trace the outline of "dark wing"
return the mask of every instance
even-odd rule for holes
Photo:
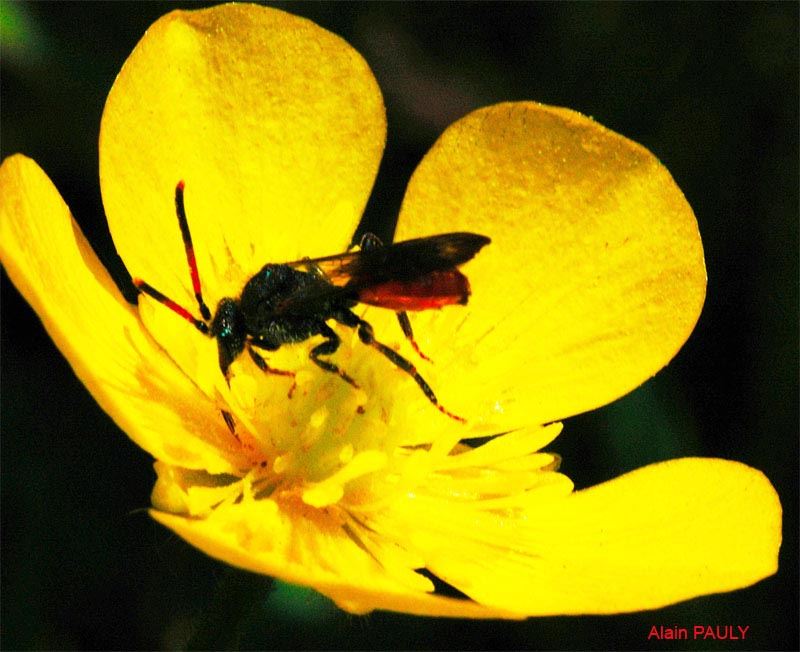
[[[285,263],[290,266],[320,273],[334,286],[346,288],[356,295],[363,289],[391,282],[409,283],[427,276],[434,272],[451,270],[473,258],[491,240],[486,236],[464,232],[457,232],[409,240],[371,249]]]

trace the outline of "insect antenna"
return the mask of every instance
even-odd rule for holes
[[[175,203],[176,211],[186,254],[187,261],[190,271],[193,288],[200,312],[205,321],[210,320],[211,314],[209,309],[203,300],[198,269],[195,257],[193,245],[184,206],[184,192],[185,182],[182,180],[178,182],[175,191]]]
[[[189,322],[202,333],[207,335],[211,332],[207,323],[194,317],[188,310],[167,297],[144,281],[134,277],[133,282],[139,291],[151,297],[171,310]]]
[[[202,319],[198,319],[192,315],[190,311],[166,296],[141,279],[134,277],[133,282],[139,291],[151,297],[171,310],[189,322],[203,334],[210,334],[209,322],[211,318],[211,312],[203,300],[198,270],[192,241],[184,206],[184,190],[185,184],[182,179],[176,186],[175,193],[175,208],[183,241],[195,296]]]

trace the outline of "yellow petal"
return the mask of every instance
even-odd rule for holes
[[[389,514],[379,526],[385,532],[392,517],[399,538],[426,560],[428,569],[482,604],[532,615],[616,613],[656,608],[701,595],[744,588],[775,572],[781,540],[781,507],[775,490],[760,472],[739,463],[716,459],[685,458],[648,466],[598,486],[557,499],[541,499],[533,490],[521,512],[507,513],[480,512],[472,505],[420,498]]]
[[[688,337],[699,315],[704,298],[706,279],[701,242],[692,210],[667,171],[649,151],[573,111],[531,103],[502,104],[474,112],[450,127],[426,156],[411,179],[399,219],[397,240],[450,231],[473,231],[490,236],[493,242],[463,268],[473,286],[469,306],[417,313],[411,317],[420,346],[435,359],[438,376],[450,379],[436,388],[440,399],[452,410],[476,422],[508,427],[522,423],[545,423],[601,406],[635,388],[669,361]]]
[[[324,514],[316,513],[290,515],[269,499],[219,507],[205,519],[192,519],[151,510],[153,518],[172,530],[192,545],[216,558],[238,567],[279,578],[292,583],[309,586],[332,599],[342,608],[353,613],[365,613],[374,609],[392,610],[411,614],[449,616],[467,618],[518,618],[522,616],[500,609],[489,608],[471,601],[447,598],[411,588],[390,574],[358,543],[342,528],[329,522]],[[421,575],[416,578],[430,584]]]
[[[264,264],[340,252],[348,245],[371,188],[385,141],[385,111],[377,84],[365,61],[344,41],[307,20],[275,9],[247,4],[228,4],[197,11],[173,11],[153,24],[128,58],[108,97],[101,124],[100,165],[102,195],[114,242],[129,271],[189,308],[195,306],[186,259],[175,212],[174,193],[178,180],[186,180],[185,204],[206,299],[212,309],[222,296],[237,296],[247,279]]]
[[[3,263],[12,281],[39,316],[52,339],[99,404],[136,443],[159,459],[177,461],[186,466],[220,472],[237,467],[236,455],[226,456],[232,440],[216,407],[203,399],[193,385],[144,331],[134,308],[125,301],[72,218],[57,190],[35,162],[21,155],[15,155],[5,160],[0,168],[0,251]]]

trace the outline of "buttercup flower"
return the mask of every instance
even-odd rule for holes
[[[559,420],[608,403],[644,382],[675,355],[698,319],[706,290],[703,252],[694,215],[667,171],[647,150],[574,111],[531,103],[508,103],[474,111],[446,130],[413,174],[399,217],[396,240],[460,231],[485,234],[492,242],[462,268],[473,290],[468,305],[416,312],[410,317],[424,360],[410,347],[390,310],[357,307],[381,340],[414,363],[446,408],[466,419],[464,424],[437,411],[410,376],[359,340],[356,330],[331,322],[343,343],[330,359],[359,383],[357,389],[308,360],[319,337],[264,354],[270,366],[296,372],[295,380],[261,372],[247,354],[236,358],[227,383],[218,366],[216,343],[149,296],[128,305],[90,248],[53,184],[33,161],[16,154],[0,166],[2,262],[86,387],[123,430],[157,460],[152,516],[206,553],[233,565],[315,588],[352,613],[383,609],[430,615],[518,618],[548,614],[611,613],[654,608],[696,596],[745,587],[776,571],[782,517],[776,492],[760,472],[733,461],[683,458],[646,467],[577,493],[553,454],[541,451],[560,433]],[[238,296],[243,286],[264,264],[341,253],[348,247],[377,171],[387,129],[381,94],[365,61],[342,40],[310,22],[277,10],[249,5],[226,5],[206,10],[172,12],[153,24],[127,61],[108,96],[100,133],[101,188],[111,233],[129,272],[196,314],[197,309],[173,199],[177,183],[184,180],[186,211],[204,297],[213,310],[221,298]],[[435,594],[431,575],[450,583],[470,599]],[[464,440],[491,436],[485,444],[470,446]]]

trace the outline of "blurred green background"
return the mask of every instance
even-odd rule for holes
[[[778,574],[751,588],[646,613],[609,617],[540,618],[518,623],[426,619],[383,613],[353,618],[314,593],[283,586],[271,592],[265,579],[230,570],[196,551],[150,520],[144,512],[154,478],[150,459],[119,431],[82,387],[4,274],[2,285],[2,649],[140,649],[185,647],[193,632],[206,631],[204,644],[247,648],[474,649],[798,648],[798,3],[406,4],[303,3],[278,6],[308,17],[348,40],[370,63],[384,92],[389,121],[387,150],[366,217],[379,231],[396,215],[407,179],[427,149],[447,125],[475,108],[502,101],[529,99],[574,108],[648,147],[666,164],[695,210],[704,242],[709,279],[707,303],[697,328],[674,362],[646,385],[604,409],[568,420],[552,448],[564,456],[563,470],[582,488],[651,462],[681,456],[716,456],[738,460],[764,471],[778,489],[784,508],[784,540]],[[19,150],[34,158],[53,179],[100,256],[131,298],[131,286],[107,232],[98,186],[97,133],[105,97],[124,59],[153,20],[183,3],[27,3],[3,1],[0,5],[2,64],[0,143],[3,157]],[[747,642],[647,643],[651,625],[690,627],[696,624],[750,626]]]

